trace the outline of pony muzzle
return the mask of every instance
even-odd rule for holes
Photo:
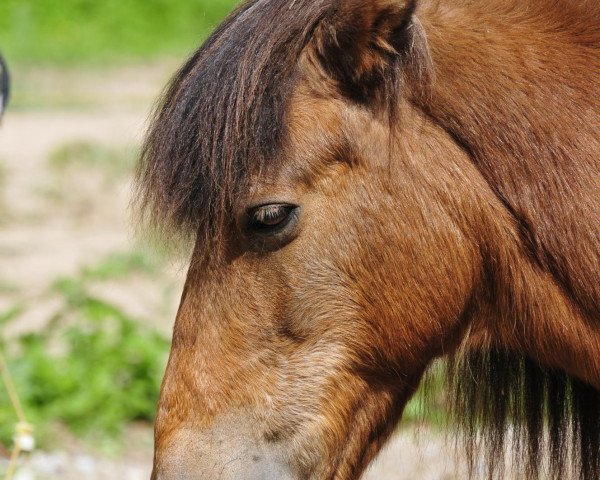
[[[244,423],[239,421],[235,427],[233,419],[215,425],[208,431],[199,433],[197,429],[191,427],[182,429],[169,436],[168,441],[156,446],[154,466],[151,480],[299,480],[289,468],[282,450],[276,446],[270,444],[246,427],[240,428]]]

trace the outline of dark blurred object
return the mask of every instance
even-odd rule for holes
[[[8,69],[5,60],[0,53],[0,117],[5,109],[8,102],[10,87],[10,79]]]

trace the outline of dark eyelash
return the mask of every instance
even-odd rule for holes
[[[294,217],[294,213],[297,208],[296,206],[283,204],[281,205],[268,205],[260,207],[249,213],[249,221],[247,227],[249,231],[261,232],[265,233],[278,231],[286,227]]]
[[[268,206],[262,208],[255,212],[253,220],[262,223],[267,223],[277,219],[281,217],[284,212],[286,217],[291,211],[291,207],[281,206]]]

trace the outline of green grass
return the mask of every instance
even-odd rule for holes
[[[417,392],[407,405],[404,411],[401,425],[426,423],[428,426],[437,427],[445,427],[448,423],[448,411],[447,398],[445,389],[446,385],[446,366],[444,362],[440,361],[436,361],[430,366],[423,379]]]
[[[164,258],[158,253],[152,250],[145,248],[139,248],[125,252],[116,252],[108,255],[103,260],[93,267],[84,267],[82,270],[82,276],[85,280],[94,281],[105,281],[122,279],[133,274],[144,274],[151,275],[157,273],[163,263]]]
[[[164,258],[149,249],[137,247],[129,251],[113,253],[91,266],[83,267],[75,276],[57,279],[45,295],[55,297],[59,300],[56,310],[48,312],[47,325],[44,329],[6,340],[0,334],[0,348],[6,354],[15,383],[29,421],[36,425],[36,435],[42,447],[55,446],[56,435],[64,425],[72,432],[98,446],[110,449],[119,444],[120,433],[127,424],[136,421],[153,421],[160,384],[169,349],[169,341],[145,323],[131,317],[117,306],[90,293],[94,284],[107,281],[124,280],[132,274],[156,275],[164,263]],[[0,383],[0,443],[10,445],[16,419],[5,390]],[[27,313],[31,299],[26,302],[0,312],[0,330],[12,322],[17,322]]]
[[[7,294],[13,294],[18,292],[19,291],[19,287],[12,282],[3,278],[0,275],[0,295]],[[1,314],[0,316],[0,325],[1,323]]]
[[[102,170],[106,173],[118,175],[131,173],[134,168],[138,155],[138,148],[128,148],[124,147],[118,148],[111,147],[101,144],[85,141],[76,141],[63,144],[50,153],[48,161],[50,168],[61,173],[71,168],[79,168],[87,170]]]
[[[235,0],[64,0],[1,0],[0,5],[0,46],[9,62],[25,64],[101,65],[107,62],[127,62],[133,60],[146,60],[175,55],[180,56],[192,51],[236,4]]]
[[[0,311],[0,329],[4,325],[16,319],[23,311],[23,305],[18,305],[12,307],[5,311]]]
[[[52,427],[58,423],[66,426],[76,434],[95,443],[117,438],[125,425],[133,421],[152,421],[168,350],[168,341],[151,329],[129,317],[118,308],[89,294],[79,279],[63,279],[55,285],[56,292],[63,300],[63,305],[45,330],[25,335],[7,345],[0,339],[0,347],[8,351],[11,371],[29,421],[35,425],[42,445],[48,445],[52,435]],[[0,441],[9,446],[16,419],[4,390],[0,388]],[[7,312],[6,316],[18,316],[18,311]]]

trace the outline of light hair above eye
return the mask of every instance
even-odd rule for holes
[[[273,225],[278,223],[288,215],[291,207],[286,205],[269,205],[260,208],[256,211],[254,215],[254,219],[259,222],[268,225]]]
[[[295,208],[294,206],[286,204],[274,204],[272,205],[266,205],[255,209],[250,216],[250,226],[254,228],[267,227],[272,227],[277,226],[287,220]]]

